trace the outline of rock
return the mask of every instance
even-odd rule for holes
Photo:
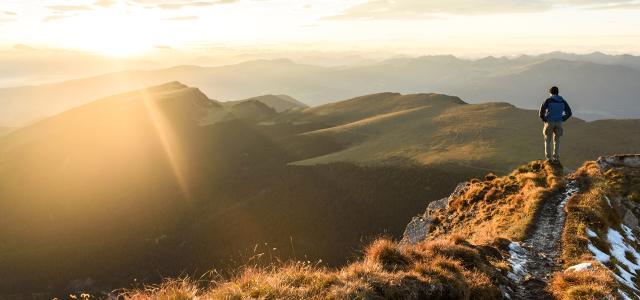
[[[435,212],[444,209],[446,209],[448,205],[449,198],[442,198],[442,199],[429,203],[426,210],[425,215],[431,215]]]
[[[510,250],[509,247],[511,243],[511,241],[507,239],[499,237],[496,237],[492,243],[493,246],[503,251],[508,251]]]
[[[610,168],[615,167],[621,167],[640,168],[640,154],[629,154],[625,155],[621,155],[603,156],[597,159],[597,163],[601,170],[604,171]]]
[[[449,197],[434,201],[428,204],[425,213],[420,216],[413,217],[405,229],[401,243],[415,244],[425,240],[431,230],[433,221],[433,216],[436,212],[447,209],[449,202],[456,197],[459,197],[467,188],[466,183],[459,183],[457,186]],[[449,215],[450,219],[453,216]]]
[[[431,222],[422,216],[418,216],[413,218],[412,220],[407,226],[403,234],[403,237],[401,243],[406,243],[415,244],[420,242],[424,240],[428,234],[430,230],[431,226]]]
[[[630,228],[636,228],[638,225],[638,219],[635,215],[631,210],[626,209],[625,208],[624,213],[622,220],[622,223]]]
[[[593,264],[590,262],[584,262],[586,263],[581,263],[567,268],[564,272],[565,273],[575,272],[579,272],[593,269]]]
[[[513,293],[512,289],[508,287],[503,285],[499,285],[499,287],[501,294],[504,300],[505,299],[512,299],[511,297],[511,293]]]
[[[499,250],[496,248],[491,246],[486,245],[480,246],[479,247],[484,255],[495,258],[501,260],[503,259],[503,257]]]

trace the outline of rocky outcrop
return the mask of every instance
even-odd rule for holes
[[[624,201],[620,196],[615,196],[610,199],[607,197],[608,202],[617,212],[621,217],[622,223],[630,228],[637,228],[639,224],[638,215],[640,215],[640,204],[633,201]],[[598,158],[597,163],[599,168],[603,172],[613,168],[640,168],[640,154],[627,154],[623,155],[619,155],[603,156]]]
[[[461,195],[467,188],[466,183],[460,183],[455,189],[453,193],[448,197],[429,203],[424,214],[412,218],[408,225],[406,226],[401,243],[415,244],[425,240],[431,230],[433,222],[433,217],[437,211],[446,210],[450,200]]]
[[[597,163],[601,170],[606,170],[615,167],[623,167],[640,168],[640,154],[627,154],[625,155],[619,155],[603,156],[598,158]]]

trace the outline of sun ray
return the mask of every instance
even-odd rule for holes
[[[149,95],[147,91],[143,89],[141,93],[144,105],[149,118],[164,151],[166,155],[169,164],[176,179],[178,185],[182,193],[187,200],[192,200],[192,195],[189,188],[186,173],[184,169],[184,157],[181,152],[177,139],[170,125],[170,123],[164,116],[156,101]]]

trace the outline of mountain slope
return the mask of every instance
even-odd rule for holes
[[[230,104],[211,100],[199,90],[176,82],[101,99],[13,131],[0,139],[0,240],[0,265],[0,294],[24,298],[26,293],[44,293],[52,298],[78,291],[103,292],[137,280],[142,283],[160,282],[162,275],[196,274],[211,269],[226,271],[244,262],[273,263],[274,257],[321,261],[329,268],[349,262],[363,242],[383,233],[400,238],[406,221],[428,203],[449,194],[460,181],[485,173],[485,168],[506,168],[540,152],[540,124],[535,113],[499,103],[466,104],[457,97],[435,94],[402,95],[395,93],[382,93],[307,109],[297,109],[279,113],[258,100]],[[601,121],[590,123],[574,120],[567,124],[566,153],[565,162],[596,151],[622,152],[637,146],[637,121]],[[495,293],[494,280],[504,280],[485,262],[478,262],[483,274],[479,282],[462,280],[460,276],[474,270],[456,268],[445,276],[460,278],[456,283],[466,296],[475,288]],[[521,192],[536,191],[542,184],[540,169],[523,174]],[[388,272],[377,284],[384,286],[399,280],[411,280],[418,270],[412,267],[399,274]],[[450,239],[445,248],[487,256],[480,249],[457,239]],[[520,216],[517,221],[505,219],[505,224],[520,224],[520,235],[511,232],[513,240],[520,237],[530,218]],[[432,246],[425,245],[427,258],[442,258]],[[450,282],[431,273],[419,280],[433,281]],[[531,196],[516,203],[534,203],[543,198]],[[489,263],[498,268],[506,263],[498,259]],[[388,243],[383,248],[397,249],[397,245]],[[316,160],[323,164],[301,165]],[[454,286],[442,290],[459,291]],[[420,259],[411,263],[429,263]]]
[[[542,146],[542,124],[534,111],[520,109],[505,103],[465,104],[459,98],[433,94],[404,95],[389,93],[365,96],[334,104],[329,104],[282,116],[281,119],[295,121],[310,120],[328,125],[320,129],[304,133],[301,138],[333,142],[342,145],[340,149],[298,162],[296,164],[309,165],[341,161],[349,161],[364,164],[380,164],[399,161],[435,166],[467,166],[505,172],[521,163],[541,156]],[[565,135],[563,139],[562,158],[567,166],[575,168],[584,160],[600,153],[619,152],[632,152],[640,143],[640,122],[636,120],[606,120],[586,122],[573,117],[565,126]]]
[[[243,100],[231,101],[224,102],[227,104],[232,104],[255,100],[262,103],[274,109],[277,113],[283,112],[288,110],[299,109],[307,108],[307,105],[289,96],[285,95],[264,95]]]
[[[402,232],[404,221],[433,197],[442,197],[461,180],[474,172],[452,172],[415,166],[359,166],[343,163],[309,167],[289,166],[288,163],[312,156],[317,149],[313,144],[288,144],[292,137],[317,125],[274,124],[260,125],[261,121],[277,117],[275,110],[258,101],[253,100],[230,106],[210,99],[197,89],[175,82],[101,99],[16,130],[0,139],[0,240],[0,296],[23,298],[37,292],[56,298],[81,290],[97,293],[108,291],[133,281],[149,283],[160,281],[162,275],[177,276],[184,272],[192,274],[213,268],[224,270],[254,255],[253,249],[275,251],[278,258],[303,257],[309,260],[322,260],[328,266],[340,265],[353,256],[360,242],[384,232],[398,237]]]
[[[637,118],[638,112],[636,108],[640,92],[640,88],[634,85],[640,78],[640,72],[636,69],[625,66],[615,65],[602,65],[589,62],[550,59],[524,66],[509,73],[476,81],[465,90],[457,94],[474,99],[507,99],[512,104],[526,108],[535,108],[545,96],[543,92],[553,85],[559,86],[574,110],[583,118],[592,119],[614,118],[616,117]],[[610,107],[605,107],[604,103],[612,101],[616,104]]]
[[[300,74],[317,74],[321,77],[323,68],[296,64],[288,60],[280,60],[265,60],[253,61],[227,66],[208,68],[193,66],[181,66],[151,71],[128,71],[105,74],[98,76],[36,86],[26,86],[0,89],[0,98],[3,106],[8,108],[8,112],[0,115],[0,124],[4,126],[9,125],[22,125],[38,118],[50,116],[89,102],[95,99],[136,89],[171,81],[178,81],[199,87],[206,93],[214,96],[219,99],[241,99],[263,94],[277,94],[290,89],[279,88],[295,81],[300,88],[295,90],[309,88],[303,81],[308,81],[312,90],[320,89],[313,78],[299,78]]]
[[[291,263],[264,268],[252,267],[229,279],[198,286],[188,281],[167,280],[161,285],[144,289],[134,289],[124,294],[127,299],[150,299],[183,295],[189,298],[218,299],[228,298],[389,299],[640,299],[637,292],[638,244],[636,236],[640,230],[637,221],[636,203],[640,179],[640,155],[601,157],[597,162],[590,161],[570,176],[563,176],[561,167],[538,161],[527,163],[503,178],[489,173],[483,180],[475,179],[461,184],[450,196],[429,205],[424,215],[414,218],[407,228],[405,239],[400,244],[381,238],[367,247],[361,260],[339,269],[327,269],[304,263]],[[562,260],[555,259],[561,252]]]

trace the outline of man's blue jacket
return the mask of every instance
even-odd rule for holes
[[[549,98],[545,100],[540,109],[539,114],[540,118],[545,122],[554,122],[565,121],[569,119],[572,115],[571,109],[569,105],[564,99],[564,98],[558,95],[554,95]]]

